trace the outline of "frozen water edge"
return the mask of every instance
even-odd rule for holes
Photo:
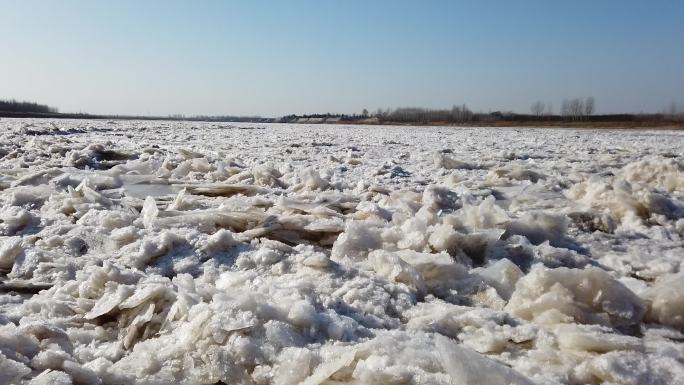
[[[0,120],[0,280],[0,383],[149,384],[352,384],[486,384],[667,384],[684,382],[684,243],[684,132],[279,125],[181,122],[4,120]]]

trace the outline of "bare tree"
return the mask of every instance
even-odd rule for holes
[[[544,113],[545,108],[545,104],[540,101],[536,101],[538,102],[533,103],[531,107],[531,110],[532,114],[538,117],[542,116]]]
[[[560,114],[565,117],[570,116],[570,108],[569,101],[567,100],[563,100],[561,107]]]
[[[677,113],[677,106],[674,100],[670,104],[670,106],[665,110],[667,115],[669,115],[672,117],[674,117]]]
[[[684,109],[682,106],[678,106],[676,102],[672,101],[669,106],[664,109],[664,113],[663,114],[668,118],[677,121],[684,121]]]
[[[584,116],[588,116],[592,115],[595,109],[595,101],[594,97],[590,96],[585,99],[584,104]]]
[[[551,101],[546,104],[546,115],[549,116],[553,115],[553,109]]]
[[[577,119],[581,118],[584,113],[584,103],[582,99],[578,98],[571,100],[572,113],[573,117]]]
[[[585,111],[585,105],[584,101],[580,98],[576,98],[572,99],[567,99],[563,101],[561,108],[561,116],[568,117],[574,120],[579,119],[584,115]]]
[[[370,115],[369,114],[368,110],[364,108],[362,112],[362,116],[365,118],[366,118]]]

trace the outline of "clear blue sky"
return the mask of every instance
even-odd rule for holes
[[[288,113],[359,112],[364,108],[411,106],[442,108],[464,103],[476,111],[511,110],[526,113],[535,100],[552,103],[556,112],[564,98],[594,95],[599,112],[659,111],[672,102],[684,103],[684,0],[526,1],[362,1],[340,0],[294,1],[102,1],[94,0],[68,1],[0,0],[0,98],[28,99],[52,105],[66,112],[149,114],[227,114],[277,116]]]

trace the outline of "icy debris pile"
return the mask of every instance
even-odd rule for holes
[[[603,270],[595,267],[589,267],[581,270],[562,267],[551,269],[536,265],[528,274],[519,280],[506,308],[513,315],[542,324],[571,323],[595,324],[624,328],[639,325],[645,313],[643,301],[623,285]]]
[[[641,227],[649,223],[656,223],[671,231],[678,232],[681,236],[682,224],[681,220],[684,216],[684,165],[672,159],[662,158],[651,158],[628,164],[614,176],[609,178],[602,178],[595,175],[569,189],[568,197],[591,209],[600,210],[609,215],[606,221],[619,220],[623,226]]]
[[[258,132],[215,123],[6,120],[0,121],[0,366],[0,384],[461,384],[671,384],[684,382],[684,279],[682,267],[684,227],[684,136],[678,133],[634,133],[426,128],[260,125]]]

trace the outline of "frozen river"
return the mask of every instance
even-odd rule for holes
[[[0,384],[576,384],[684,384],[684,132],[267,124],[146,121],[1,120],[0,132]]]

